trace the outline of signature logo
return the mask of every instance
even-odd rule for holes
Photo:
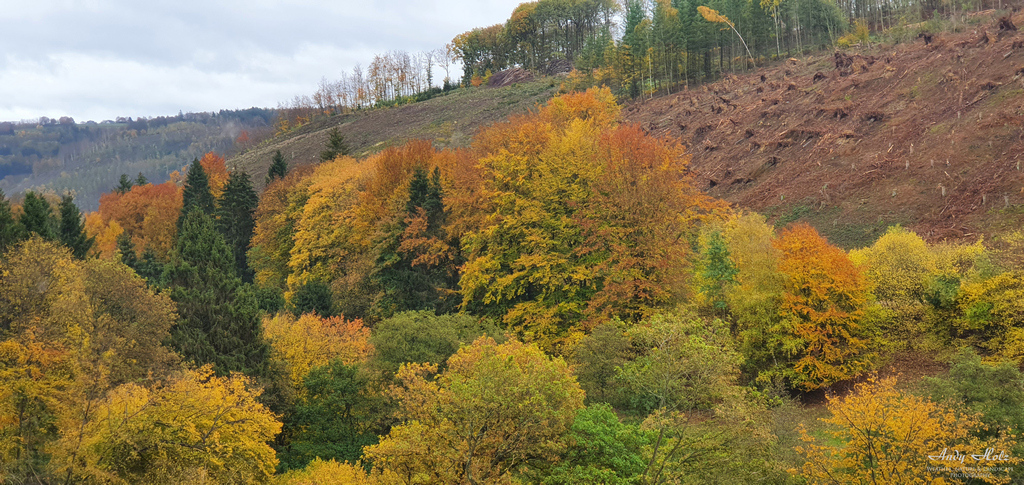
[[[983,454],[972,454],[962,453],[955,449],[950,452],[948,448],[944,448],[941,453],[934,455],[927,455],[928,459],[934,461],[956,461],[963,463],[968,456],[976,462],[983,461],[1008,461],[1011,455],[1004,450],[999,451],[997,455],[995,448],[987,448]]]

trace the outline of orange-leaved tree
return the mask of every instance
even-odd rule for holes
[[[592,262],[598,271],[596,290],[588,303],[585,315],[587,329],[614,316],[633,323],[648,318],[686,293],[687,262],[700,225],[721,217],[728,207],[722,202],[705,195],[694,186],[688,171],[689,156],[684,147],[675,142],[646,135],[639,126],[618,126],[600,135],[595,162],[601,165],[603,175],[592,184],[592,193],[575,217],[582,229],[583,241],[576,253],[586,261]]]
[[[863,325],[864,308],[870,296],[868,283],[861,270],[852,263],[845,252],[829,243],[807,224],[798,224],[783,231],[773,244],[780,254],[779,271],[785,276],[778,328],[766,335],[767,344],[778,361],[785,362],[768,372],[778,373],[792,385],[805,390],[815,389],[857,376],[872,366],[872,355],[868,352],[869,336]]]
[[[88,236],[95,238],[95,243],[93,247],[89,253],[105,259],[113,258],[117,250],[117,239],[125,231],[115,219],[105,223],[102,216],[99,212],[89,212],[85,218],[85,229]]]
[[[173,245],[177,229],[177,218],[182,206],[182,193],[180,188],[170,181],[159,185],[150,184],[132,187],[129,191],[122,194],[112,192],[101,195],[99,203],[99,213],[104,224],[108,225],[114,220],[130,236],[135,247],[139,250],[150,250],[163,259]]]
[[[219,199],[223,191],[229,176],[224,157],[212,152],[208,152],[200,159],[200,163],[206,173],[211,193],[215,199]]]

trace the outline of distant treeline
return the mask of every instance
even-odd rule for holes
[[[578,70],[577,77],[587,77],[585,84],[609,85],[621,95],[636,96],[646,92],[717,78],[723,71],[752,68],[774,57],[795,55],[835,44],[853,27],[860,26],[860,37],[852,36],[847,44],[868,40],[869,33],[903,26],[918,30],[930,28],[921,22],[946,16],[958,21],[966,12],[1010,6],[1001,0],[972,0],[965,2],[940,2],[936,0],[873,0],[866,2],[847,0],[602,0],[540,0],[519,5],[505,23],[464,32],[453,39],[457,59],[463,62],[463,85],[480,84],[489,74],[513,67],[544,71],[553,63],[568,62]],[[699,8],[711,8],[711,19],[701,13]]]
[[[60,193],[74,192],[79,203],[88,210],[95,209],[100,194],[110,190],[109,181],[121,173],[142,174],[154,180],[166,180],[169,173],[182,167],[193,159],[211,151],[226,153],[246,147],[262,136],[270,136],[276,113],[273,109],[251,108],[243,110],[222,110],[218,112],[183,113],[173,116],[128,118],[122,117],[102,122],[76,123],[70,116],[57,119],[43,117],[37,120],[0,123],[0,189],[12,195],[30,189]]]

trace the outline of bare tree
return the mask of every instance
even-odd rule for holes
[[[427,51],[421,52],[420,57],[423,62],[426,76],[427,88],[428,90],[433,87],[432,82],[433,82],[432,71],[435,61],[435,50],[429,50]]]

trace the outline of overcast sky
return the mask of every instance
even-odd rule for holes
[[[460,32],[504,22],[521,0],[304,0],[290,1],[244,0],[12,0],[0,7],[0,122],[71,115],[77,121],[113,119],[118,116],[152,116],[253,107],[274,107],[298,94],[312,94],[322,76],[332,80],[358,63],[366,68],[374,54],[394,50],[416,52],[441,47]]]

